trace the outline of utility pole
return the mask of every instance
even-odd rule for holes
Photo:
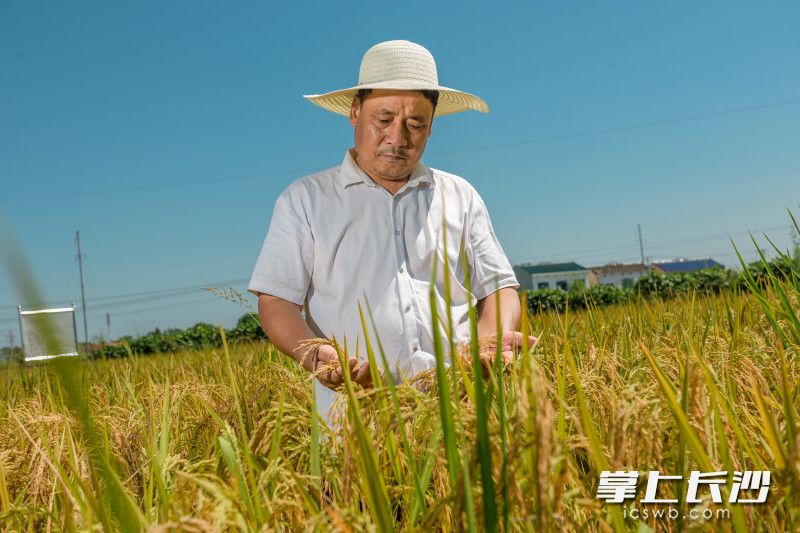
[[[641,257],[641,261],[644,266],[645,263],[645,258],[643,250],[643,242],[641,229],[641,225],[637,224],[638,235],[640,250]]]
[[[83,266],[83,259],[81,251],[79,231],[76,230],[76,239],[80,276],[81,294],[84,329],[84,341],[87,346],[88,344],[88,327],[85,296]]]
[[[111,341],[110,329],[110,313],[106,313],[107,333],[107,340],[110,341]]]
[[[3,348],[0,352],[0,362],[5,361],[3,360],[12,361],[15,359],[15,334],[13,330],[9,329],[7,333],[8,348]]]

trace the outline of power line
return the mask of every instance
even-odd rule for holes
[[[214,301],[211,294],[207,294],[205,298],[197,299],[181,302],[167,304],[158,306],[154,306],[126,311],[113,313],[114,317],[136,314],[153,310],[175,307],[179,307],[185,305]],[[105,311],[100,313],[89,314],[89,318],[92,319],[105,318],[107,313]],[[17,317],[0,319],[0,324],[15,322],[19,319]],[[108,307],[94,306],[97,309],[107,309],[121,305],[130,305],[130,303],[118,304],[120,305],[114,304]],[[172,297],[175,295],[171,295],[168,297]],[[182,296],[182,294],[177,296]]]
[[[113,313],[114,317],[121,316],[132,315],[155,310],[178,307],[198,303],[208,302],[211,301],[208,297],[200,299],[195,299],[187,301],[149,307],[127,311]],[[243,281],[247,281],[247,277],[242,279],[187,287],[179,290],[186,290],[187,288],[195,290],[216,285],[221,285],[237,283]],[[153,294],[155,300],[185,295],[185,293],[171,293],[161,296],[156,295],[160,291],[151,291],[147,293],[130,293],[127,295],[136,294]],[[117,303],[113,303],[106,306],[94,306],[95,308],[106,309],[123,305],[130,305],[134,303],[142,303],[153,300],[140,299],[142,300]],[[720,258],[723,257],[731,257],[736,255],[736,251],[728,251],[726,252],[710,252],[704,255],[711,257]],[[0,318],[0,324],[16,323],[19,317],[10,317],[8,318]],[[620,262],[632,262],[640,259],[636,256],[630,256],[622,258],[615,259]],[[743,257],[756,254],[756,250],[739,250]],[[106,312],[90,315],[91,319],[105,318]],[[583,257],[589,257],[586,255],[576,255],[576,259]],[[638,246],[634,244],[628,248],[634,249]],[[785,227],[777,227],[771,229],[782,229]]]
[[[736,251],[729,251],[727,252],[711,252],[704,254],[703,258],[719,258],[736,257]],[[743,250],[745,249],[740,249],[739,251],[746,263],[751,263],[747,259],[748,256],[753,256],[752,260],[758,262],[759,258],[755,249]],[[634,256],[630,256],[628,257],[617,260],[620,262],[630,262],[638,260],[638,257]],[[658,258],[651,261],[663,261],[668,260],[665,258]],[[738,267],[738,256],[735,263]],[[765,253],[765,256],[769,257],[769,254]]]
[[[689,244],[706,241],[737,236],[743,236],[751,234],[757,237],[756,233],[765,233],[788,229],[790,229],[794,226],[788,225],[784,225],[782,226],[775,226],[766,228],[751,230],[744,230],[736,232],[711,234],[705,236],[689,237],[673,241],[666,241],[654,244],[648,246],[652,248],[657,247],[671,246],[683,244]]]
[[[123,299],[133,297],[154,295],[171,292],[187,291],[205,288],[214,286],[236,284],[244,282],[248,282],[251,278],[237,278],[237,279],[214,282],[166,289],[151,291],[131,293],[116,295],[97,297],[90,299],[94,302],[108,300]]]
[[[248,282],[250,278],[239,278],[237,279],[194,285],[162,290],[138,292],[115,295],[102,296],[88,299],[97,308],[104,309],[113,305],[138,303],[172,297],[179,296],[208,287],[231,285]],[[63,302],[50,302],[42,305],[49,306],[57,306]],[[0,307],[1,308],[12,308],[17,309],[15,305]],[[98,302],[111,302],[108,303],[97,305]]]
[[[538,137],[517,141],[436,152],[427,155],[434,157],[517,146],[618,132],[630,130],[654,127],[738,113],[761,110],[800,103],[800,98],[757,105],[675,117],[667,119],[576,132],[564,134]],[[212,183],[246,180],[290,174],[306,174],[322,170],[318,169],[300,169],[269,172],[223,177],[210,177],[147,185],[129,186],[88,191],[18,196],[0,198],[0,201],[21,201],[73,197],[170,188]]]
[[[784,226],[775,226],[750,230],[744,230],[736,232],[708,234],[692,237],[687,237],[657,242],[653,244],[649,244],[646,240],[644,242],[648,249],[655,248],[660,248],[707,242],[723,238],[753,234],[772,232],[786,229],[790,229],[794,226],[786,225]],[[558,252],[546,254],[546,258],[556,258],[569,257],[573,258],[583,257],[587,257],[591,255],[606,255],[610,253],[625,252],[634,250],[639,247],[638,243],[632,240],[629,244],[616,246]]]
[[[753,111],[795,104],[800,103],[800,99],[789,100],[758,105],[676,117],[668,119],[639,123],[629,125],[596,129],[558,135],[537,137],[525,140],[453,150],[436,153],[435,155],[447,155],[509,147],[582,137],[660,126],[737,113]]]
[[[235,285],[248,282],[250,278],[233,279],[186,286],[148,291],[143,291],[93,297],[87,299],[96,309],[105,310],[182,296],[209,287]],[[646,242],[648,249],[670,247],[709,241],[730,236],[746,235],[790,229],[794,226],[785,225],[727,233],[717,233],[662,241],[651,244]],[[612,253],[628,252],[636,249],[639,245],[632,240],[630,244],[557,252],[547,254],[547,258],[558,258],[562,257],[583,258],[593,255],[606,255]],[[72,301],[78,298],[72,298],[54,302],[49,302],[42,305],[49,307],[62,305],[66,301]],[[16,309],[16,305],[0,306],[0,309]],[[0,319],[0,323],[17,319]]]
[[[211,301],[207,298],[202,299],[197,299],[158,306],[154,306],[146,308],[114,313],[113,316],[115,317],[134,314],[156,310],[170,308],[199,303],[207,302]],[[105,314],[99,314],[95,315],[91,315],[91,318],[96,319],[105,317]]]

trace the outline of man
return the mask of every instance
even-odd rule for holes
[[[349,117],[354,130],[355,146],[348,150],[341,165],[294,181],[277,200],[266,239],[247,290],[258,296],[261,325],[273,344],[312,372],[319,372],[315,383],[320,414],[327,414],[343,378],[334,347],[322,344],[311,357],[303,357],[304,340],[323,337],[346,344],[352,378],[364,387],[372,385],[357,303],[370,303],[377,330],[368,329],[373,347],[379,338],[390,364],[391,377],[396,381],[435,366],[429,293],[434,261],[438,263],[434,288],[440,316],[445,316],[444,267],[450,270],[451,286],[450,301],[457,343],[469,340],[468,301],[460,252],[463,240],[472,286],[472,302],[478,306],[478,336],[496,336],[496,308],[500,307],[503,335],[503,357],[508,361],[523,342],[518,330],[520,311],[515,275],[495,236],[484,202],[472,186],[463,178],[424,166],[420,161],[432,129],[433,117],[473,109],[488,113],[487,103],[473,95],[439,85],[434,57],[423,46],[406,41],[387,41],[370,48],[363,57],[357,87],[305,97],[323,108]],[[481,355],[488,366],[494,357],[494,350]],[[445,258],[443,236],[448,240]]]

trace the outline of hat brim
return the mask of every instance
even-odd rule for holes
[[[488,113],[490,108],[483,99],[469,93],[442,86],[433,86],[409,80],[400,82],[396,81],[383,82],[361,85],[349,88],[316,95],[302,95],[313,103],[329,111],[349,117],[353,97],[361,89],[386,89],[409,90],[434,90],[439,92],[439,99],[434,113],[434,117],[471,110]]]

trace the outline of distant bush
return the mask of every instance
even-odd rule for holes
[[[584,298],[589,300],[596,305],[601,306],[610,305],[624,302],[634,293],[629,289],[621,289],[615,286],[609,285],[598,285],[590,288],[584,292]]]
[[[550,311],[554,311],[563,312],[567,306],[569,292],[559,289],[541,289],[537,290],[531,290],[527,291],[527,300],[529,309],[531,313]]]
[[[721,268],[711,268],[689,273],[672,273],[664,274],[653,272],[636,280],[632,293],[647,296],[673,297],[685,292],[694,291],[705,293],[718,293],[723,290],[742,286],[741,275],[737,271]]]
[[[796,271],[800,270],[800,253],[796,253],[794,258],[788,257],[778,258],[766,264],[762,262],[752,264],[747,267],[756,282],[763,286],[767,279],[767,269],[768,267],[777,278],[783,280],[789,279],[792,275],[792,270]]]
[[[564,312],[568,305],[570,309],[585,309],[588,301],[597,306],[603,306],[622,303],[639,296],[669,299],[692,291],[708,294],[714,294],[733,289],[747,291],[749,288],[740,272],[724,268],[710,268],[688,273],[663,273],[652,272],[637,279],[631,289],[623,289],[610,285],[598,285],[585,289],[573,286],[568,292],[561,289],[543,289],[526,291],[529,311],[533,313],[548,311]],[[758,284],[768,283],[767,267],[779,279],[788,279],[792,274],[792,266],[796,269],[800,266],[800,258],[778,258],[767,263],[753,263],[747,267]]]
[[[263,331],[257,318],[249,314],[244,314],[238,321],[235,327],[230,330],[226,331],[228,341],[233,344],[240,342],[249,342],[261,339],[268,339]]]
[[[89,357],[112,358],[126,357],[130,353],[141,355],[146,355],[154,353],[169,353],[192,349],[199,349],[218,348],[222,346],[222,338],[218,327],[206,323],[200,322],[185,330],[175,329],[161,330],[157,328],[148,334],[137,337],[125,336],[115,342],[89,346]],[[241,317],[234,328],[225,331],[226,338],[230,344],[253,341],[266,338],[256,318],[248,313]]]
[[[4,347],[0,348],[0,363],[9,362],[19,362],[23,360],[24,356],[22,348],[14,346],[16,347]]]

